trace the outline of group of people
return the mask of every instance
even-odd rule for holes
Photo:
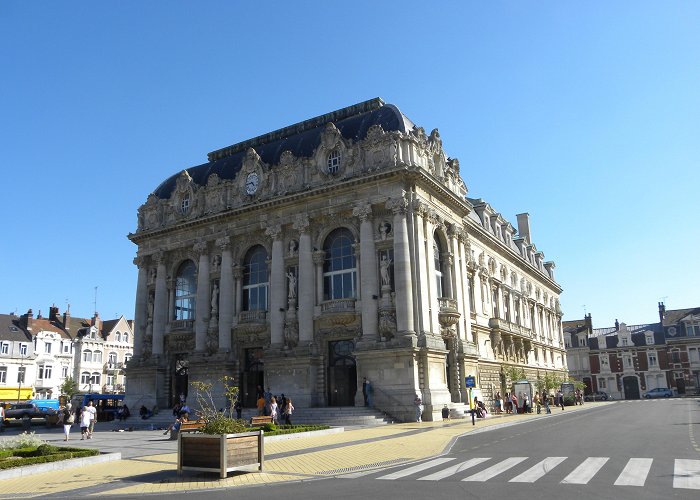
[[[77,420],[81,430],[81,440],[92,439],[95,425],[97,418],[97,410],[90,400],[87,405],[77,409],[73,412],[71,402],[67,403],[59,412],[59,423],[63,424],[64,432],[64,441],[70,440],[70,434],[72,426]]]
[[[500,391],[497,391],[494,396],[494,411],[498,414],[505,412],[506,414],[531,413],[534,405],[539,415],[544,407],[546,413],[551,413],[550,404],[552,402],[563,410],[565,406],[564,397],[562,391],[558,390],[554,396],[549,395],[546,390],[541,393],[535,392],[531,403],[528,394],[521,392],[519,395],[514,392],[505,394],[505,398],[502,397]],[[583,399],[581,391],[577,389],[575,401],[579,404],[583,404]]]
[[[274,424],[279,424],[281,414],[284,424],[288,425],[292,425],[291,419],[294,409],[291,398],[286,397],[283,392],[280,396],[274,396],[269,388],[265,391],[258,385],[257,392],[257,410],[259,416],[271,416]]]

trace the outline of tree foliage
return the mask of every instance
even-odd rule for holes
[[[78,385],[76,381],[71,377],[67,377],[63,383],[59,388],[62,395],[66,397],[69,401],[73,398],[73,396],[79,392]]]

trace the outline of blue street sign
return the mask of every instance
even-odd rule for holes
[[[472,388],[476,387],[476,381],[474,376],[469,376],[465,377],[465,386],[468,388]]]

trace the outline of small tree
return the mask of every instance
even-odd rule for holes
[[[214,384],[197,381],[191,383],[196,391],[196,398],[198,406],[197,417],[205,422],[201,432],[208,434],[226,434],[242,432],[246,429],[243,421],[234,419],[231,414],[234,402],[238,395],[239,389],[234,383],[234,378],[225,375],[221,380],[223,387],[223,393],[229,404],[221,411],[218,410],[212,390]]]
[[[68,401],[72,400],[73,396],[79,392],[78,388],[78,384],[76,382],[72,377],[67,377],[64,382],[59,388],[62,395],[66,397]]]
[[[526,375],[524,369],[514,366],[508,366],[503,369],[503,373],[510,382],[511,383],[520,380],[526,380]]]

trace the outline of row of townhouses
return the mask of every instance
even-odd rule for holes
[[[35,318],[31,309],[24,315],[0,314],[0,401],[8,402],[17,400],[58,398],[61,386],[70,376],[76,381],[80,392],[105,393],[122,393],[126,388],[124,369],[125,365],[133,355],[133,332],[132,323],[123,317],[112,320],[102,321],[97,313],[90,319],[71,317],[69,309],[61,315],[57,307],[51,306],[48,318],[40,314]]]
[[[586,384],[586,392],[601,391],[621,399],[638,399],[644,392],[657,388],[670,388],[678,395],[695,394],[700,390],[700,307],[672,310],[666,310],[665,304],[659,303],[659,322],[639,325],[629,325],[617,322],[612,328],[593,328],[591,314],[586,315],[584,319],[563,322],[568,364],[570,375]]]

